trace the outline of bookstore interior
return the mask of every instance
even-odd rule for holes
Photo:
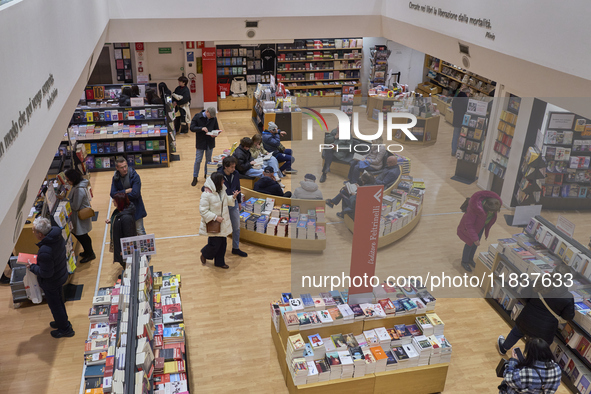
[[[562,371],[562,392],[591,393],[591,253],[589,248],[591,197],[591,118],[541,98],[516,96],[498,81],[471,71],[469,67],[411,49],[393,41],[374,37],[320,37],[238,44],[191,41],[177,43],[123,42],[106,44],[66,120],[42,184],[27,186],[38,191],[33,205],[26,208],[3,279],[4,315],[18,326],[42,343],[50,339],[37,314],[50,318],[37,279],[26,267],[39,251],[32,222],[42,216],[62,230],[67,268],[66,305],[76,336],[58,340],[41,357],[26,362],[34,370],[41,364],[70,378],[44,377],[54,387],[73,387],[81,393],[197,393],[201,392],[378,393],[495,392],[502,381],[493,371],[501,358],[495,349],[497,335],[508,332],[528,303],[524,278],[555,278],[558,267],[567,266],[575,317],[559,325],[549,349]],[[257,191],[258,178],[240,174],[239,220],[232,219],[232,228],[248,258],[236,257],[238,240],[234,238],[227,271],[197,264],[199,251],[208,241],[197,234],[201,215],[196,214],[205,179],[199,177],[197,187],[190,187],[195,151],[193,121],[187,134],[180,129],[177,84],[190,92],[193,119],[212,106],[219,123],[212,157],[204,161],[204,177],[225,169],[224,158],[233,155],[241,139],[262,133],[265,149],[274,124],[295,160],[282,182],[295,193],[290,197]],[[149,215],[144,220],[148,234],[121,240],[125,268],[111,267],[113,239],[108,221],[114,209],[108,196],[120,158],[141,177],[141,192]],[[468,274],[460,265],[461,245],[455,233],[463,200],[482,189],[496,193],[503,205],[488,240],[483,239]],[[68,169],[75,169],[91,182],[88,192],[95,215],[91,236],[97,258],[86,264],[74,232],[80,216],[70,202]],[[447,293],[428,276],[439,268],[455,278],[482,278],[478,286]],[[13,328],[7,340],[16,342],[14,358],[39,351],[31,345],[21,345]],[[364,274],[378,280],[358,285],[343,276]],[[299,198],[296,189],[320,190],[318,199]],[[274,152],[251,163],[261,174]],[[17,387],[43,387],[11,380],[7,383],[14,393]],[[180,49],[167,78],[162,67]],[[396,116],[403,114],[415,120],[405,129]],[[334,281],[317,286],[315,279],[329,276]],[[426,262],[441,254],[441,264]]]

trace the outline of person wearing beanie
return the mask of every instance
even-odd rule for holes
[[[267,166],[263,171],[263,175],[254,185],[254,190],[257,192],[282,197],[290,198],[293,194],[290,192],[283,192],[282,186],[276,181],[273,167]]]
[[[301,186],[295,189],[293,194],[293,198],[300,199],[317,199],[322,200],[323,198],[322,192],[319,190],[318,186],[315,182],[316,180],[316,176],[312,174],[306,174],[303,181],[299,182]]]
[[[263,146],[267,151],[271,152],[278,162],[282,162],[284,163],[280,168],[281,171],[289,174],[296,174],[297,170],[292,169],[291,165],[295,160],[292,154],[292,149],[286,149],[281,143],[281,136],[285,136],[287,132],[280,131],[274,122],[269,122],[267,130],[263,131],[262,135],[263,141]]]

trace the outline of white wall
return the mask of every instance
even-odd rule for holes
[[[363,67],[361,76],[362,80],[362,94],[367,96],[368,82],[371,65],[370,58],[370,49],[377,45],[385,45],[391,50],[391,54],[388,60],[388,69],[392,69],[394,73],[401,71],[401,78],[400,82],[403,84],[408,84],[410,90],[415,90],[418,83],[423,82],[423,75],[424,53],[420,52],[388,39],[381,37],[364,37],[363,40]]]
[[[0,163],[0,222],[0,259],[7,259],[14,244],[14,233],[24,222],[24,218],[17,222],[17,199],[28,179],[29,184],[23,208],[27,215],[70,119],[86,82],[103,46],[105,29],[108,23],[108,9],[105,2],[97,0],[78,1],[66,0],[49,2],[41,0],[29,0],[7,5],[0,13],[0,64],[1,87],[0,94],[0,140],[9,131],[13,120],[18,120],[19,111],[23,111],[51,74],[55,80],[51,90],[57,89],[57,96],[49,110],[44,97],[40,107],[33,111],[28,122],[22,128],[12,146],[6,148]]]

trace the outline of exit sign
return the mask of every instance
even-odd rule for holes
[[[171,54],[172,52],[172,48],[170,47],[159,47],[158,49],[158,53],[161,54]]]

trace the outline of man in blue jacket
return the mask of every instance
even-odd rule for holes
[[[285,136],[287,132],[280,131],[274,122],[268,122],[268,130],[263,131],[262,136],[263,142],[263,146],[269,153],[270,151],[279,163],[283,162],[284,164],[279,168],[282,172],[290,174],[296,174],[297,170],[292,169],[291,165],[295,160],[292,154],[292,149],[286,149],[281,143],[281,136]]]
[[[65,240],[62,236],[62,229],[56,226],[51,226],[49,219],[38,217],[33,224],[33,234],[40,242],[36,244],[39,248],[37,256],[37,264],[26,263],[26,267],[38,277],[38,282],[45,295],[46,300],[54,319],[49,325],[56,330],[51,331],[51,335],[55,338],[68,337],[73,337],[75,333],[69,321],[65,306],[63,295],[63,286],[66,282],[68,278],[66,248]]]
[[[293,194],[289,191],[284,193],[282,187],[276,180],[274,176],[274,169],[270,166],[266,166],[263,172],[263,176],[254,184],[254,190],[261,193],[282,197],[290,198]]]
[[[386,167],[381,174],[377,176],[375,180],[375,184],[380,185],[384,185],[385,190],[392,185],[399,177],[401,172],[397,162],[397,156],[389,156],[387,160]]]
[[[145,235],[146,233],[143,222],[143,218],[147,216],[147,215],[141,194],[141,179],[138,173],[133,168],[129,168],[127,162],[122,156],[116,159],[116,171],[112,179],[110,195],[112,199],[118,191],[126,193],[129,199],[135,206],[135,216],[137,235]]]
[[[233,195],[235,191],[240,191],[240,177],[239,173],[236,169],[237,159],[232,156],[223,158],[222,166],[218,168],[218,172],[223,174],[226,191],[229,196]],[[232,226],[232,253],[242,257],[247,257],[247,253],[242,251],[239,249],[240,229],[240,211],[242,199],[242,195],[239,193],[236,198],[234,206],[229,206],[229,213]]]

